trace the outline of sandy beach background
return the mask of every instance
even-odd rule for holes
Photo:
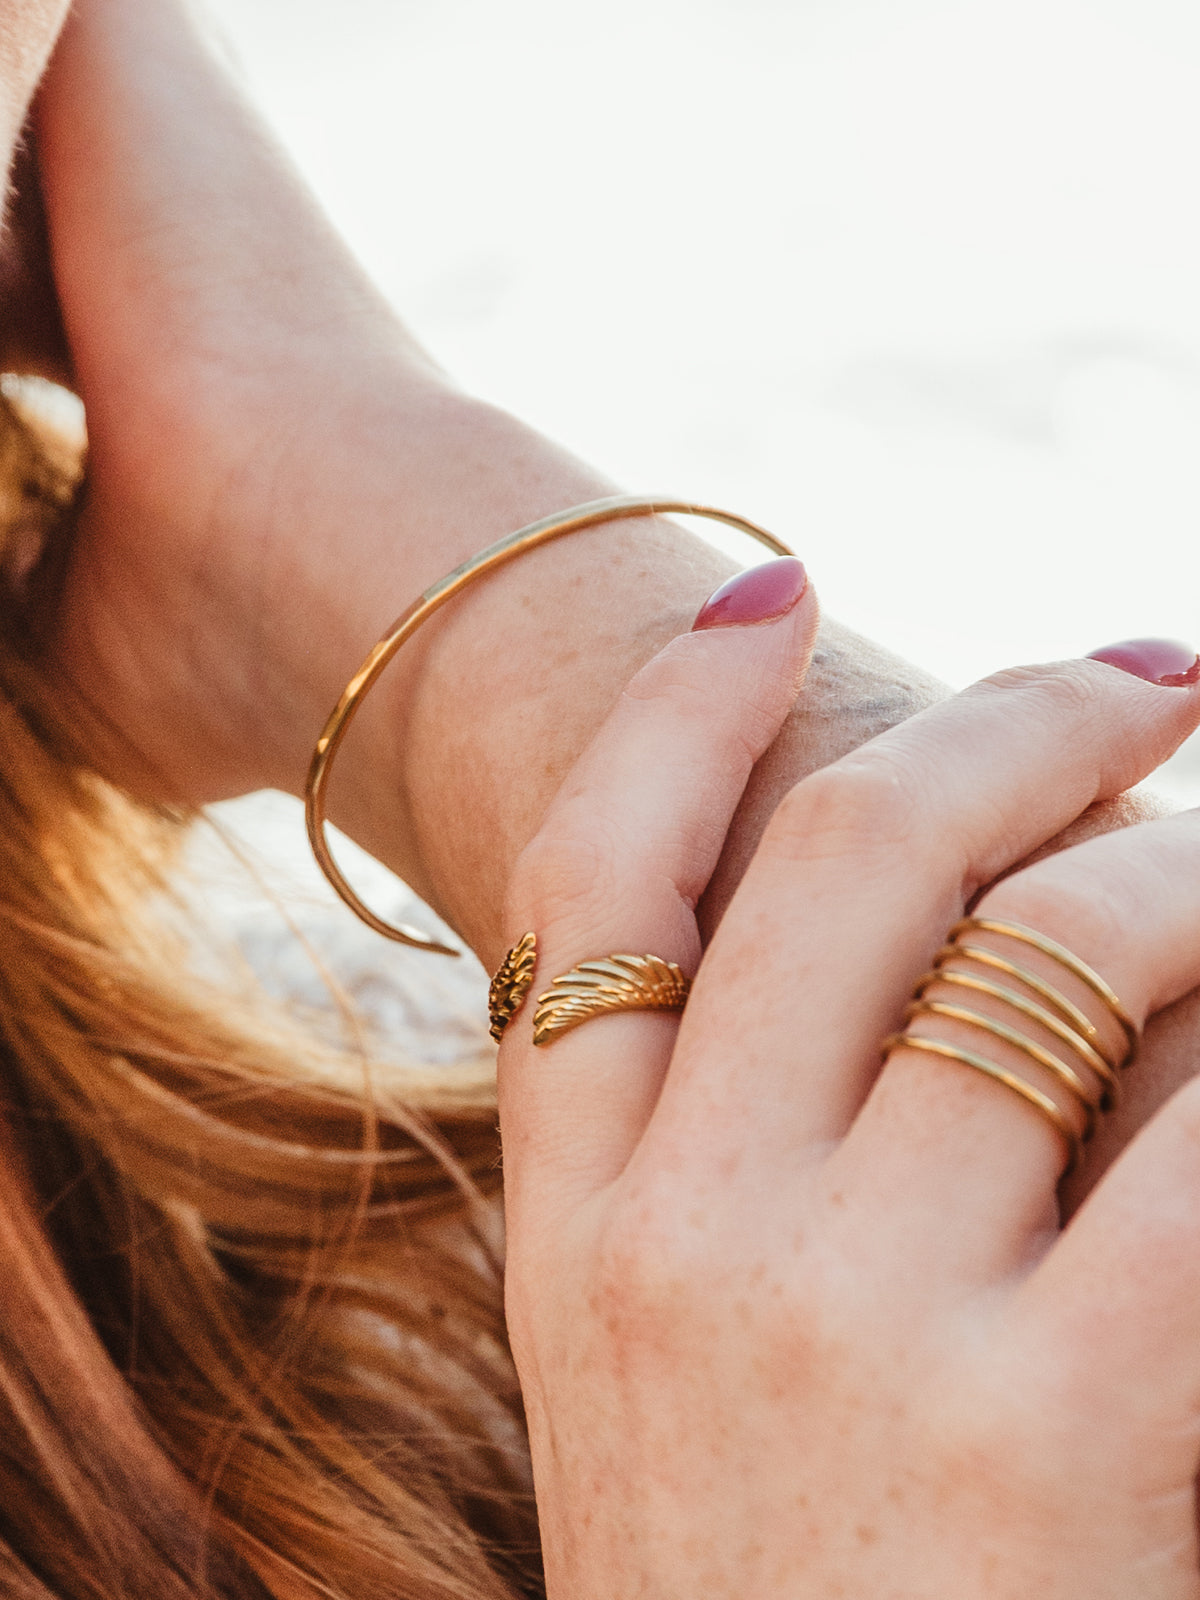
[[[556,0],[217,0],[216,9],[267,113],[362,260],[434,352],[469,385],[553,433],[631,488],[679,492],[728,504],[777,529],[808,562],[828,610],[959,685],[1012,660],[1056,658],[1144,632],[1200,638],[1200,11],[1191,0],[618,0],[599,6]],[[271,796],[225,808],[224,820],[265,851],[275,878],[372,971],[399,956],[366,955],[349,919],[321,907],[293,808]],[[1200,800],[1200,747],[1187,747],[1164,774],[1165,786],[1188,804]]]

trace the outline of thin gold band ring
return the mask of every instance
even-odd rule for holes
[[[1091,1070],[1106,1087],[1099,1108],[1108,1111],[1119,1102],[1121,1085],[1112,1065],[1093,1045],[1091,1041],[1063,1023],[1047,1009],[1023,997],[1014,990],[974,975],[942,967],[927,975],[915,992],[919,998],[934,983],[963,987],[999,1000],[1036,1023],[1082,1057]]]
[[[922,1014],[935,1015],[967,1023],[1005,1042],[1023,1053],[1048,1072],[1072,1094],[1082,1107],[1085,1121],[1082,1138],[1086,1141],[1094,1132],[1096,1108],[1089,1097],[1087,1086],[1070,1066],[1052,1053],[1026,1038],[1016,1030],[968,1008],[934,1000],[920,999],[910,1003],[905,1012],[905,1021]]]
[[[934,968],[941,971],[943,963],[956,956],[967,958],[1016,978],[1025,986],[1056,1010],[1065,1022],[1103,1054],[1101,1032],[1081,1009],[1076,1006],[1051,985],[1025,967],[1003,957],[984,946],[959,941],[944,946],[935,959]],[[1114,1069],[1120,1064],[1110,1056],[1105,1057]]]
[[[918,983],[903,1016],[906,1024],[923,1015],[962,1023],[1024,1055],[1050,1077],[1045,1089],[977,1051],[949,1041],[906,1032],[892,1033],[884,1043],[885,1059],[893,1050],[909,1048],[966,1065],[1015,1093],[1049,1122],[1065,1143],[1072,1166],[1078,1161],[1082,1146],[1094,1133],[1097,1114],[1115,1106],[1121,1083],[1117,1073],[1133,1059],[1138,1039],[1137,1026],[1108,983],[1064,946],[1025,925],[996,918],[968,916],[953,926],[930,971]],[[1084,1010],[1043,977],[972,937],[979,934],[1023,943],[1054,962],[1098,999],[1125,1035],[1126,1053],[1120,1061],[1107,1046],[1100,1029]],[[1086,1077],[1059,1054],[1009,1022],[936,994],[939,986],[967,990],[998,1002],[1020,1022],[1032,1022],[1081,1064]],[[1003,973],[1020,987],[1011,987],[963,966],[966,962]],[[1046,1089],[1055,1086],[1064,1093],[1064,1104]]]
[[[1021,924],[990,918],[969,917],[963,919],[950,930],[949,940],[954,941],[960,932],[975,930],[998,934],[1027,944],[1057,962],[1093,992],[1102,1002],[1126,1035],[1128,1050],[1123,1065],[1127,1066],[1136,1051],[1139,1035],[1137,1026],[1110,986],[1090,967],[1062,945],[1046,936]]]
[[[888,1036],[883,1047],[885,1057],[894,1049],[902,1047],[940,1056],[968,1066],[1008,1088],[1034,1107],[1062,1136],[1068,1151],[1069,1168],[1076,1165],[1081,1152],[1081,1139],[1075,1128],[1054,1100],[1014,1073],[1009,1072],[982,1056],[942,1041],[904,1033]]]

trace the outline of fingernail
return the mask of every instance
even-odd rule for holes
[[[1149,682],[1162,686],[1187,687],[1200,681],[1200,658],[1193,647],[1176,640],[1151,638],[1127,641],[1107,646],[1089,653],[1088,658],[1107,663]]]
[[[803,596],[808,586],[806,568],[796,557],[781,557],[736,574],[717,589],[700,610],[692,626],[692,631],[718,627],[750,625],[780,618],[790,611]]]

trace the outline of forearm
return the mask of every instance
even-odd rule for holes
[[[615,486],[503,412],[464,397],[423,354],[314,207],[211,46],[178,0],[91,0],[75,9],[42,99],[39,128],[56,278],[91,436],[91,483],[60,611],[61,658],[121,736],[97,757],[113,775],[151,797],[203,801],[269,784],[298,791],[315,738],[341,689],[388,624],[428,584],[499,536],[548,513],[612,492]],[[465,592],[406,647],[369,697],[333,773],[331,816],[412,882],[490,960],[500,939],[500,906],[510,866],[565,772],[633,672],[670,636],[683,630],[732,565],[692,532],[651,521],[599,527],[534,553]],[[927,701],[930,681],[882,657],[863,657],[831,628],[798,717],[744,812],[732,848],[743,857],[772,798],[801,774]],[[779,529],[804,554],[803,530]]]
[[[344,684],[388,623],[425,586],[492,539],[544,514],[612,491],[613,485],[510,417],[463,397],[422,354],[317,212],[183,7],[170,0],[95,0],[76,9],[43,98],[41,125],[57,279],[92,435],[92,482],[61,607],[62,660],[123,738],[102,757],[114,775],[156,798],[203,800],[267,784],[299,789],[315,736]],[[496,951],[507,870],[568,766],[633,672],[666,638],[684,629],[731,564],[693,534],[659,522],[604,526],[536,552],[464,593],[406,648],[371,695],[338,765],[330,801],[333,816],[422,890],[488,959]],[[828,625],[800,706],[755,775],[710,894],[709,920],[729,894],[778,796],[800,777],[944,692],[926,676]],[[802,554],[805,531],[779,528]]]

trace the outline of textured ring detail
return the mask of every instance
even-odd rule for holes
[[[586,1021],[607,1011],[640,1010],[683,1012],[692,983],[676,964],[652,955],[614,954],[582,963],[556,979],[539,998],[534,1015],[534,1044],[542,1047]]]
[[[535,933],[529,931],[506,954],[489,987],[488,1002],[491,1038],[498,1043],[512,1016],[520,1009],[532,985],[537,958]]]

